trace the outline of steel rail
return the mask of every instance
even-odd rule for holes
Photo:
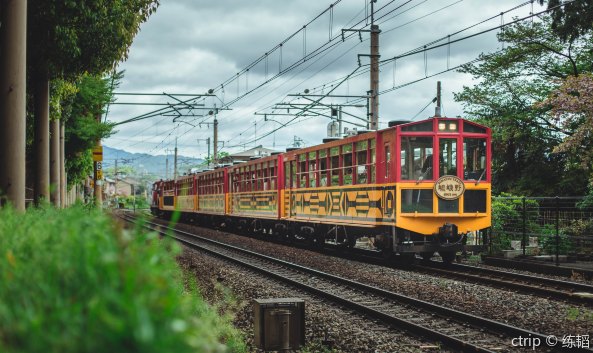
[[[361,313],[416,334],[445,343],[452,348],[459,349],[465,352],[491,352],[498,351],[498,347],[491,349],[472,343],[423,325],[417,324],[408,320],[400,318],[385,312],[330,292],[317,286],[287,277],[286,271],[297,271],[312,276],[318,283],[321,278],[345,287],[341,293],[353,288],[371,296],[380,296],[383,301],[389,301],[389,305],[399,305],[390,301],[398,301],[400,306],[406,307],[413,306],[415,311],[419,310],[423,311],[431,316],[436,314],[448,322],[452,319],[456,320],[460,326],[471,325],[482,334],[487,334],[483,329],[487,329],[497,332],[496,336],[500,342],[500,334],[505,335],[508,340],[507,345],[510,350],[511,338],[522,337],[529,337],[546,342],[547,335],[516,327],[503,323],[444,307],[428,302],[406,296],[306,267],[203,237],[156,223],[145,221],[143,226],[162,235],[169,236],[192,248],[200,250],[264,274],[269,277],[282,281],[355,310]],[[234,255],[221,254],[219,250],[209,248],[183,238],[186,237],[233,252]],[[265,262],[265,266],[250,263],[244,259],[237,259],[237,254],[254,259]],[[572,348],[566,351],[575,352],[593,352],[590,350]],[[270,270],[271,264],[281,267],[283,271],[275,272]],[[560,347],[549,347],[551,351],[563,351]],[[134,222],[126,217],[128,222]]]

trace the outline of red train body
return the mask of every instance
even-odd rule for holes
[[[177,210],[188,220],[225,226],[240,232],[258,233],[264,236],[306,241],[318,247],[328,242],[350,248],[360,237],[368,237],[372,246],[388,255],[399,254],[409,258],[417,253],[430,257],[436,250],[449,262],[467,241],[474,246],[480,244],[481,234],[490,226],[491,166],[491,130],[465,119],[436,118],[397,125],[383,130],[368,132],[315,146],[295,150],[179,178],[175,181],[159,181],[154,184],[151,210],[156,215],[165,217]]]

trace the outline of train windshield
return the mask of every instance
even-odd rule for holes
[[[457,138],[441,138],[439,141],[439,176],[452,175],[457,176]]]
[[[409,124],[401,127],[399,136],[399,180],[408,181],[424,181],[435,180],[444,176],[456,176],[464,180],[481,181],[489,180],[488,169],[487,142],[488,144],[487,129],[478,125],[461,120],[455,120],[447,118]]]
[[[433,178],[433,167],[432,163],[433,145],[433,141],[432,137],[427,137],[405,136],[401,138],[401,179],[406,180],[424,180]]]
[[[463,150],[464,154],[463,158],[464,168],[464,179],[469,180],[482,180],[486,178],[485,172],[486,170],[486,138],[465,138],[463,142]]]

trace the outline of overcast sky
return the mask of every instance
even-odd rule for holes
[[[310,93],[359,96],[369,91],[368,57],[361,57],[358,65],[358,54],[369,54],[369,33],[361,32],[362,43],[357,33],[346,32],[344,42],[340,36],[342,29],[368,29],[368,0],[341,0],[330,10],[331,0],[248,0],[201,1],[197,0],[162,0],[157,12],[143,25],[130,50],[128,60],[119,65],[119,70],[125,70],[125,76],[116,93],[135,93],[204,94],[213,88],[215,95],[189,101],[195,104],[190,111],[187,106],[176,106],[184,116],[173,121],[173,112],[117,126],[117,133],[104,141],[104,145],[133,152],[143,152],[155,155],[171,153],[177,139],[180,155],[205,158],[208,150],[205,139],[212,136],[212,117],[206,113],[214,108],[229,108],[218,112],[220,149],[232,153],[258,145],[279,150],[290,147],[296,139],[308,145],[318,144],[327,134],[328,116],[293,117],[297,110],[275,109],[278,103],[305,104],[307,100],[287,95],[301,93],[307,88]],[[375,18],[381,30],[380,41],[381,60],[389,59],[444,38],[439,44],[469,35],[529,14],[533,8],[529,3],[503,15],[499,14],[524,3],[519,0],[403,0],[397,1],[377,0]],[[495,31],[436,49],[385,63],[380,70],[380,91],[397,88],[380,95],[380,128],[386,127],[389,120],[422,119],[434,114],[434,103],[418,114],[435,97],[437,80],[442,81],[444,116],[463,116],[463,107],[454,101],[453,93],[473,84],[472,78],[454,71],[426,78],[474,59],[480,54],[500,50]],[[161,109],[170,110],[165,105],[111,105],[106,119],[119,122]],[[116,95],[118,103],[177,103],[174,97]],[[348,107],[343,119],[357,123],[366,118],[366,108]],[[344,98],[325,98],[322,102],[328,105],[346,104],[359,105],[366,103]],[[458,31],[492,17],[496,18],[454,35]],[[245,72],[245,68],[260,58],[259,63]],[[398,89],[401,85],[424,78],[419,82]],[[329,110],[318,110],[322,114],[330,115]],[[534,13],[543,9],[535,4]],[[177,96],[182,101],[193,97]],[[343,79],[359,68],[348,80]],[[344,123],[351,130],[355,125]]]

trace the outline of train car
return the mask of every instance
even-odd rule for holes
[[[228,206],[226,223],[232,227],[253,233],[259,233],[272,234],[279,225],[278,221],[281,217],[283,209],[282,205],[283,173],[282,155],[278,154],[256,159],[237,164],[227,168],[228,172]]]
[[[176,197],[175,208],[176,209],[184,213],[194,213],[197,209],[197,188],[196,179],[195,175],[192,174],[179,177],[175,180],[175,193]]]
[[[304,240],[319,248],[330,242],[336,246],[353,247],[359,238],[367,237],[372,245],[387,257],[397,254],[405,261],[410,261],[417,253],[427,258],[438,252],[446,263],[452,261],[456,252],[462,249],[469,234],[473,237],[491,226],[490,202],[491,192],[491,132],[488,128],[463,119],[436,117],[418,122],[393,122],[388,129],[367,132],[318,145],[246,162],[216,171],[198,174],[195,187],[198,191],[196,206],[192,211],[185,207],[188,201],[165,202],[165,197],[171,194],[169,181],[155,183],[155,190],[161,197],[158,206],[158,212],[173,210],[171,205],[185,212],[194,212],[197,216],[216,215],[213,222],[250,233],[283,238],[289,241]]]
[[[385,157],[389,172],[395,176],[396,188],[396,205],[395,232],[392,237],[393,250],[419,253],[425,257],[431,256],[437,250],[447,263],[453,259],[456,251],[460,250],[468,234],[478,234],[491,226],[491,210],[490,206],[491,194],[491,132],[488,128],[463,119],[441,118],[440,117],[419,122],[400,124],[380,133],[392,136],[384,146],[385,151],[392,151],[397,158]]]

